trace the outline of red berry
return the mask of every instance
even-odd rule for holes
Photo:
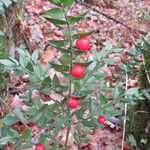
[[[82,37],[78,39],[77,39],[76,43],[76,47],[78,50],[85,51],[89,50],[90,46],[90,42],[88,38],[86,37]]]
[[[37,146],[36,147],[35,150],[45,150],[44,145],[45,144],[39,143],[35,145]]]
[[[69,98],[67,102],[69,107],[72,108],[76,108],[78,105],[78,99],[74,98]]]
[[[106,120],[107,119],[103,116],[99,116],[98,119],[98,123],[101,124],[105,124]]]
[[[85,74],[86,72],[83,66],[79,65],[76,65],[72,67],[72,71],[71,72],[73,77],[76,78],[82,78]]]

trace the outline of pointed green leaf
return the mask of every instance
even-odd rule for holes
[[[44,18],[52,23],[57,26],[58,25],[65,25],[66,23],[66,21],[58,19],[50,18],[45,16]]]
[[[33,65],[29,62],[26,67],[26,69],[27,69],[32,72],[34,71]]]
[[[51,93],[51,88],[49,87],[45,87],[47,88],[43,88],[40,92],[41,92],[46,95],[50,95]]]
[[[15,63],[8,59],[0,59],[0,63],[7,67],[12,67],[16,65]]]
[[[100,100],[100,104],[103,104],[101,105],[106,104],[108,103],[108,99],[102,94],[99,95]]]
[[[68,40],[49,40],[49,44],[59,47],[63,47],[67,45],[69,42]]]
[[[129,138],[129,140],[133,146],[137,147],[137,143],[133,135],[129,135],[128,140]]]
[[[78,16],[68,16],[69,23],[72,25],[79,22],[82,18],[84,18],[88,11]]]
[[[62,4],[63,7],[68,8],[74,3],[74,0],[60,0]]]
[[[69,70],[69,67],[68,66],[60,65],[54,63],[50,63],[55,70],[59,72],[65,72]]]
[[[55,74],[53,78],[52,82],[55,87],[58,87],[60,83],[59,80],[59,79],[56,74]]]
[[[89,61],[91,62],[73,62],[74,65],[78,65],[76,64],[81,65],[85,67],[87,67],[94,61]]]
[[[31,138],[31,130],[30,132],[27,128],[22,134],[22,138],[25,139]]]
[[[68,66],[70,63],[71,58],[69,54],[65,54],[61,56],[59,60],[62,65],[64,65]]]
[[[45,68],[42,68],[42,76],[45,76],[49,73],[50,69],[50,64],[48,62],[48,64],[43,67]]]
[[[35,50],[32,55],[32,59],[36,64],[39,54],[40,53],[36,50]]]
[[[87,32],[75,34],[73,36],[74,39],[79,39],[77,38],[88,36],[94,33],[94,31],[91,31]]]
[[[50,10],[49,10],[42,15],[44,17],[50,18],[61,19],[61,20],[65,18],[64,14],[62,9],[58,8],[54,8]]]
[[[58,6],[61,6],[61,4],[60,0],[47,0],[50,2]]]
[[[49,76],[47,77],[43,80],[42,84],[50,85],[51,83],[51,78]]]

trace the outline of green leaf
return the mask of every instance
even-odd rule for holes
[[[87,127],[97,127],[97,125],[95,125],[95,122],[89,121],[83,121],[82,124]]]
[[[110,40],[106,40],[105,45],[105,50],[109,51],[112,50],[112,46],[110,42],[108,41]]]
[[[21,48],[16,48],[15,50],[21,55],[25,57],[30,58],[30,54],[25,50]]]
[[[34,101],[35,107],[36,105],[39,110],[43,105],[39,97],[37,97]]]
[[[85,94],[81,95],[77,95],[74,94],[70,96],[78,99],[78,100],[82,100],[88,96],[88,94],[83,95]]]
[[[49,85],[51,84],[51,78],[49,76],[45,78],[42,83],[42,84],[46,85],[44,84]]]
[[[80,139],[80,143],[86,143],[90,140],[89,139],[85,137],[81,137]]]
[[[134,95],[138,93],[138,89],[140,88],[132,88],[128,89],[125,93],[126,96]]]
[[[8,114],[4,117],[6,118],[3,118],[3,122],[7,125],[10,126],[20,121],[19,119],[14,117],[10,114]]]
[[[34,66],[34,74],[35,76],[40,78],[42,75],[42,69],[40,65],[38,64]]]
[[[10,60],[8,59],[0,59],[0,63],[7,67],[14,67],[16,64]]]
[[[4,136],[6,137],[1,137],[0,139],[0,143],[4,144],[8,144],[6,143],[8,142],[12,139],[11,138],[10,136]]]
[[[70,33],[68,29],[63,29],[62,31],[64,35],[67,39],[70,39]]]
[[[63,7],[68,8],[74,3],[74,0],[60,0],[63,6]]]
[[[91,31],[87,32],[75,34],[73,36],[74,39],[79,39],[77,38],[88,36],[94,33],[94,31]]]
[[[26,68],[28,64],[29,60],[23,56],[21,55],[20,54],[19,59],[20,65],[24,68]]]
[[[57,47],[62,47],[66,46],[69,42],[68,40],[51,40],[47,41],[50,42],[48,43]]]
[[[36,64],[39,54],[40,53],[36,50],[35,50],[32,55],[32,59]]]
[[[69,54],[65,54],[61,56],[59,60],[62,65],[64,65],[68,66],[70,63],[71,58]]]
[[[40,111],[35,108],[29,108],[27,111],[27,115],[32,116],[34,116],[38,114],[39,112]]]
[[[44,134],[41,134],[39,140],[40,143],[45,143],[46,137]]]
[[[47,87],[39,91],[46,95],[50,95],[51,93],[51,88],[49,87]]]
[[[0,4],[0,12],[4,12],[5,11],[4,6],[4,5],[1,1]]]
[[[26,67],[26,69],[27,69],[32,72],[34,71],[33,65],[29,62]]]
[[[50,10],[49,10],[42,15],[44,17],[50,18],[59,19],[61,20],[65,18],[64,14],[62,9],[58,8],[54,8]]]
[[[87,67],[94,61],[89,61],[91,62],[73,62],[74,65],[78,65],[76,64],[81,65],[85,67]]]
[[[60,0],[47,0],[50,2],[58,6],[61,6],[61,4]]]
[[[85,17],[85,16],[88,12],[88,11],[78,16],[68,16],[69,23],[72,25],[78,22],[83,18]]]
[[[108,99],[102,94],[99,95],[100,103],[101,105],[106,104],[108,103]]]
[[[54,135],[56,136],[59,132],[61,129],[62,124],[60,119],[56,118],[55,121],[55,130],[53,132]]]
[[[113,65],[115,61],[113,59],[109,58],[105,59],[104,58],[104,63],[109,65]]]
[[[107,107],[103,109],[105,110],[107,115],[112,116],[120,115],[121,113],[122,112],[114,108],[110,107]]]
[[[10,0],[2,0],[6,7],[9,7],[12,3],[12,1]],[[0,3],[2,3],[1,1]]]
[[[49,63],[48,64],[43,67],[45,68],[42,68],[42,76],[46,76],[49,72],[50,71],[50,67],[51,67]]]
[[[30,132],[27,128],[22,134],[22,138],[25,139],[31,138],[31,130]]]
[[[69,70],[69,67],[68,66],[60,65],[54,63],[50,63],[55,70],[59,72],[65,72]]]
[[[113,99],[117,99],[120,93],[118,87],[115,87],[113,90],[112,95]]]
[[[129,140],[133,146],[137,147],[137,143],[133,135],[129,135],[128,140],[129,138]]]
[[[60,25],[65,25],[66,23],[66,21],[58,19],[51,18],[47,17],[44,17],[44,18],[52,23],[57,26]]]
[[[82,51],[72,48],[72,50],[73,54],[78,55],[80,55],[84,53],[86,51]]]
[[[19,133],[15,130],[10,128],[9,133],[10,136],[16,138],[20,137],[19,136]]]
[[[55,87],[58,87],[60,83],[59,80],[59,79],[56,74],[55,74],[53,78],[52,82]]]
[[[124,48],[114,48],[113,47],[112,52],[117,53],[118,53],[124,50],[122,49]]]

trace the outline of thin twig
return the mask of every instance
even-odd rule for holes
[[[96,12],[100,14],[113,21],[116,23],[120,24],[125,27],[134,32],[138,32],[142,34],[148,34],[148,31],[145,31],[131,27],[129,25],[122,22],[116,19],[111,16],[109,16],[109,15],[102,12],[98,9],[97,10],[96,6],[91,7],[90,5],[80,1],[76,0],[75,0],[76,2],[89,8],[94,10]],[[99,32],[99,28],[98,30],[95,31],[98,32]]]
[[[123,132],[122,143],[121,150],[125,149],[124,148],[125,132],[126,132],[126,125],[127,111],[127,103],[125,103],[124,106],[124,115],[123,128]],[[125,89],[127,92],[128,88],[128,78],[127,69],[125,65],[126,77],[126,85]]]

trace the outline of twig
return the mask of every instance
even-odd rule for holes
[[[145,31],[131,27],[129,25],[122,22],[116,19],[111,16],[109,16],[109,15],[102,12],[95,7],[96,6],[91,7],[90,5],[80,1],[76,0],[75,0],[76,2],[77,3],[78,3],[87,7],[94,10],[96,12],[100,14],[113,21],[116,23],[120,24],[125,27],[134,32],[138,32],[142,34],[148,34],[148,31]],[[98,30],[95,31],[98,32],[99,32],[99,28]]]
[[[121,150],[125,149],[124,148],[125,132],[126,130],[126,125],[127,111],[127,103],[125,103],[124,106],[124,115],[123,128],[123,132],[122,143]],[[127,69],[125,65],[126,77],[126,85],[125,89],[127,92],[128,88],[128,78]]]
[[[1,98],[0,97],[0,101],[13,113],[20,121],[27,129],[31,131],[32,134],[33,132],[33,136],[34,134],[37,139],[39,138],[37,134],[31,130],[29,126],[24,122],[22,120],[20,117],[21,116],[18,116],[6,102]]]
[[[149,84],[150,84],[150,78],[148,72],[148,71],[149,70],[145,69],[146,76]],[[144,66],[146,66],[144,55],[142,53],[142,58]]]

